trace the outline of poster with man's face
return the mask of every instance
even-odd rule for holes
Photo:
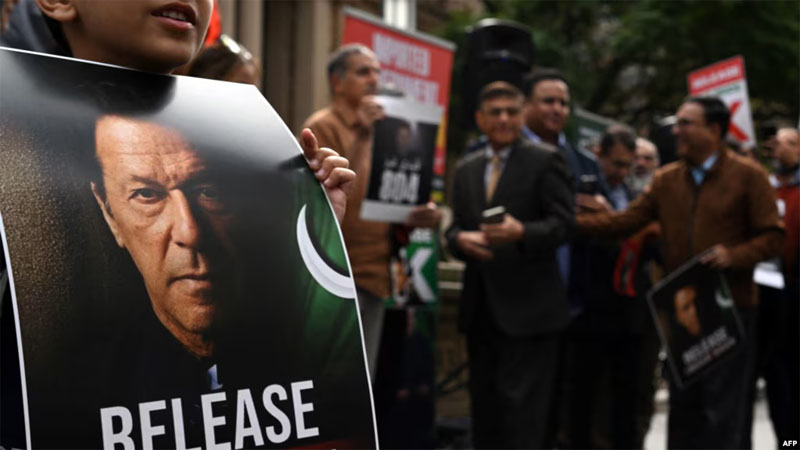
[[[738,350],[746,338],[724,275],[700,263],[697,257],[668,276],[648,293],[648,301],[655,323],[667,352],[669,366],[675,382],[680,388],[690,384],[714,369],[717,362]]]
[[[0,442],[4,446],[39,448],[368,448],[377,445],[354,286],[341,235],[326,195],[307,166],[296,140],[255,87],[193,78],[165,76],[4,49],[0,51],[0,149],[0,220],[13,304],[13,321],[2,320],[16,332],[19,365],[2,365],[3,377],[18,370],[22,384],[18,398],[3,397],[3,403],[22,413],[24,432],[3,435],[25,435],[24,442]]]

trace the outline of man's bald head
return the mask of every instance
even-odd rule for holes
[[[638,137],[636,140],[636,155],[634,167],[634,173],[638,176],[643,176],[651,174],[658,168],[660,161],[657,148],[654,143],[644,138]]]
[[[780,128],[776,134],[776,144],[774,156],[781,166],[788,168],[796,166],[800,161],[800,132],[794,128]]]

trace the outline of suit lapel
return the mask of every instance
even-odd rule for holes
[[[485,172],[487,161],[483,151],[481,151],[481,157],[476,160],[470,169],[470,174],[469,179],[471,180],[472,186],[471,192],[475,192],[479,196],[480,204],[485,207],[481,209],[485,209],[486,201],[486,195]]]
[[[501,200],[503,199],[505,194],[511,187],[514,180],[518,180],[523,174],[519,172],[521,165],[516,163],[517,160],[521,151],[518,147],[519,140],[513,145],[497,184],[492,200],[489,205],[490,207],[502,204]]]

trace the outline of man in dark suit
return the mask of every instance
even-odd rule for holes
[[[453,224],[447,233],[449,244],[455,255],[466,261],[459,322],[460,329],[467,334],[470,363],[470,390],[472,403],[473,441],[475,448],[538,448],[544,445],[545,432],[555,378],[559,333],[566,327],[569,320],[564,288],[556,260],[556,248],[566,240],[573,223],[573,191],[566,166],[558,149],[546,144],[535,144],[521,138],[523,95],[518,89],[505,82],[493,82],[480,92],[476,121],[489,140],[485,150],[471,153],[460,162],[455,175],[454,187]],[[483,210],[503,206],[506,211],[491,225],[483,220]]]

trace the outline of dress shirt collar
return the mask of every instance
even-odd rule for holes
[[[507,160],[512,148],[511,146],[507,146],[496,152],[500,159],[501,163],[505,163]],[[485,151],[486,158],[491,161],[495,153],[491,146],[491,144],[487,144]]]
[[[544,142],[542,138],[525,125],[522,125],[522,134],[531,141],[535,143],[540,143]],[[561,148],[565,148],[567,144],[567,141],[564,133],[559,133],[557,142],[557,146]]]
[[[694,179],[696,185],[700,185],[709,171],[717,160],[720,152],[715,152],[709,156],[699,167],[695,166],[691,166],[691,172]]]

